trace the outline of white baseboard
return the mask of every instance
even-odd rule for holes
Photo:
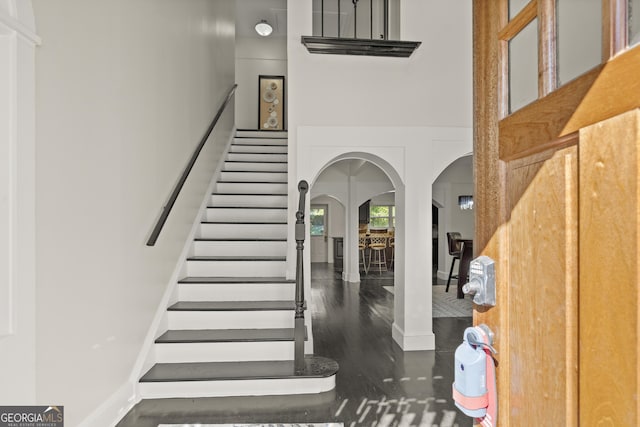
[[[361,279],[360,280],[360,275],[359,273],[351,274],[347,274],[347,273],[343,271],[342,276],[342,280],[347,282],[354,283],[360,283]]]
[[[392,328],[392,337],[404,351],[433,350],[435,349],[435,336],[432,332],[418,335],[406,335],[404,331],[400,329],[394,321]]]
[[[88,416],[83,421],[78,424],[79,427],[114,427],[140,400],[137,393],[135,384],[128,381],[114,393]]]

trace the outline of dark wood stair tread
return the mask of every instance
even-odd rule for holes
[[[278,209],[282,210],[289,209],[285,206],[263,206],[265,207],[258,206],[236,206],[238,205],[231,206],[217,205],[215,206],[207,206],[207,209]]]
[[[255,163],[276,164],[286,164],[289,162],[285,161],[267,160],[225,160],[226,163]],[[236,153],[234,154],[238,154],[240,153]]]
[[[289,301],[275,300],[277,301],[180,301],[172,305],[167,309],[170,311],[268,311],[295,310],[295,301]]]
[[[233,147],[287,147],[290,145],[286,143],[282,144],[261,144],[255,143],[249,144],[245,144],[234,142],[230,144]],[[237,151],[228,151],[231,153],[237,153]],[[288,154],[285,152],[283,153],[276,153],[279,154]],[[246,153],[246,151],[241,151],[241,153]],[[284,138],[278,138],[281,139],[286,139]]]
[[[295,372],[293,360],[281,361],[226,362],[173,363],[160,363],[155,365],[141,378],[139,382],[170,382],[199,381],[240,380],[325,378],[336,374],[339,368],[338,363],[330,359],[317,356],[305,356],[305,371],[298,376]]]
[[[220,180],[216,183],[231,184],[282,184],[286,184],[289,182],[285,181],[245,181],[225,180]]]
[[[279,328],[277,329],[218,329],[196,330],[168,330],[154,341],[157,343],[202,343],[225,342],[269,342],[290,341],[294,340],[294,328]],[[305,331],[305,338],[307,338]]]
[[[288,152],[274,152],[252,151],[229,151],[228,155],[229,154],[238,155],[288,155]],[[237,146],[252,147],[266,147],[271,146],[268,144],[264,144],[259,146],[255,145],[243,144],[232,144]],[[272,146],[277,146],[279,145],[270,145]]]
[[[242,220],[244,221],[202,221],[201,224],[235,224],[239,225],[246,224],[250,224],[255,225],[253,224],[262,225],[280,225],[287,224],[287,222],[279,221],[246,221]]]
[[[260,170],[248,170],[250,169],[244,170],[226,170],[224,169],[220,172],[231,173],[281,173],[287,173],[287,171],[280,171]],[[258,163],[256,162],[244,162],[247,163]]]
[[[186,259],[189,261],[286,261],[286,256],[194,256]]]
[[[287,283],[292,284],[296,281],[282,277],[196,277],[190,276],[179,280],[179,283],[190,284],[215,284],[220,283],[224,284],[229,283],[247,284],[276,283]]]
[[[247,193],[225,192],[215,192],[211,194],[214,195],[231,195],[252,196],[286,196],[289,194],[285,193]]]
[[[195,238],[194,241],[199,242],[219,242],[223,241],[244,242],[285,242],[288,240],[285,238],[280,239],[276,238]]]

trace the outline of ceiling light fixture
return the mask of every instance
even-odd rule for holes
[[[265,20],[262,20],[256,24],[255,27],[256,32],[261,36],[265,37],[270,35],[273,31],[273,27]]]

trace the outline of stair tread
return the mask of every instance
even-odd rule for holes
[[[207,209],[278,209],[282,210],[289,209],[285,206],[278,206],[274,207],[270,206],[263,206],[265,207],[259,206],[230,206],[221,205],[217,206],[207,206]]]
[[[285,181],[246,181],[224,180],[220,180],[216,182],[218,183],[231,184],[255,184],[259,185],[264,184],[264,185],[275,184],[286,184],[289,182]]]
[[[243,143],[236,143],[234,142],[230,145],[234,146],[243,147],[275,147],[273,146],[279,147],[283,147],[287,145],[285,144],[267,144],[249,143],[251,144]],[[288,138],[268,138],[271,139],[280,139],[285,140]],[[250,139],[246,137],[239,137],[241,138],[248,139]],[[250,138],[253,139],[258,139],[256,138]]]
[[[289,162],[285,161],[265,160],[225,160],[225,162],[230,163],[259,163],[278,164],[286,164]],[[242,154],[240,153],[233,153],[236,154]]]
[[[288,223],[285,221],[254,221],[240,220],[238,221],[202,221],[201,224],[234,224],[241,225],[245,224],[250,225],[285,225]]]
[[[339,368],[337,362],[327,358],[316,356],[305,356],[305,371],[301,374],[295,374],[294,360],[276,361],[229,362],[170,363],[160,363],[155,365],[141,378],[139,382],[162,382],[195,381],[236,380],[281,379],[325,378],[336,374]]]
[[[256,151],[230,151],[229,154],[238,155],[285,155],[289,154],[285,152],[272,152],[262,151],[264,152]],[[235,144],[233,145],[247,147],[255,146],[257,145],[241,144]],[[261,145],[261,147],[266,147],[270,145],[268,145]]]
[[[199,242],[285,242],[288,240],[285,238],[195,238],[194,241]]]
[[[257,134],[254,136],[241,136],[237,135],[233,138],[240,139],[269,139],[276,140],[274,139],[288,140],[288,135],[287,137],[281,136],[263,135]],[[259,132],[259,131],[248,129],[238,129],[239,132]]]
[[[263,311],[286,310],[295,310],[295,300],[288,301],[276,300],[274,301],[179,301],[168,308],[169,311]]]
[[[294,328],[274,328],[272,329],[217,329],[195,330],[168,330],[155,340],[156,343],[198,343],[221,342],[249,342],[282,341],[294,341]]]
[[[241,170],[226,170],[224,169],[220,172],[229,173],[282,173],[286,173],[286,171],[280,171],[260,170],[251,169]],[[255,162],[244,162],[247,163],[257,163]]]
[[[190,276],[179,280],[179,283],[190,284],[213,284],[220,283],[224,284],[229,283],[249,284],[272,283],[288,283],[290,284],[295,283],[295,280],[287,279],[284,277],[198,277]]]
[[[188,261],[286,261],[286,256],[255,256],[251,255],[247,256],[192,256],[187,258]]]
[[[237,196],[235,195],[242,196],[287,196],[287,193],[246,193],[224,192],[213,192],[212,195],[230,195]]]

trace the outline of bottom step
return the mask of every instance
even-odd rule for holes
[[[172,363],[156,364],[141,378],[139,386],[142,398],[180,398],[273,395],[321,393],[335,388],[335,376],[338,370],[338,364],[334,360],[317,356],[305,356],[305,371],[301,374],[295,374],[294,361],[220,362],[188,363]]]

